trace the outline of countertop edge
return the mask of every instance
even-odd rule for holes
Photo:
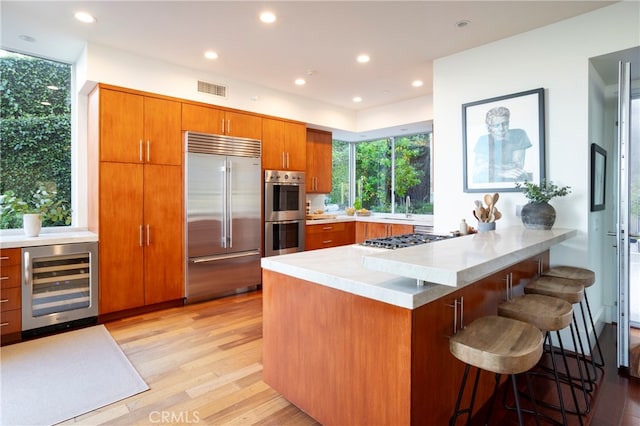
[[[0,235],[0,248],[4,249],[41,246],[50,245],[94,242],[98,242],[98,235],[90,231],[77,229],[68,231],[56,232],[42,232],[38,237],[28,237],[22,234],[4,234]]]

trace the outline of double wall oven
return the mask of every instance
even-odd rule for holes
[[[271,256],[302,251],[304,250],[304,245],[306,209],[305,176],[304,172],[270,170],[265,170],[265,193],[264,197],[265,209],[265,256]]]

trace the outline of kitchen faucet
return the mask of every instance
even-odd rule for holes
[[[409,195],[406,196],[405,209],[405,215],[407,218],[411,217],[411,214],[409,213],[410,203],[411,202],[410,197]]]

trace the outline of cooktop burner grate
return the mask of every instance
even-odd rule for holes
[[[446,239],[453,237],[451,236],[428,234],[421,234],[415,233],[413,234],[408,234],[372,239],[365,240],[362,245],[371,247],[375,247],[389,249],[393,249],[409,247]]]

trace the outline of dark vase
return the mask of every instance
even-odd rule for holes
[[[521,219],[526,229],[547,230],[551,229],[555,221],[556,216],[556,212],[553,206],[552,206],[546,202],[530,202],[523,206],[521,213]]]

